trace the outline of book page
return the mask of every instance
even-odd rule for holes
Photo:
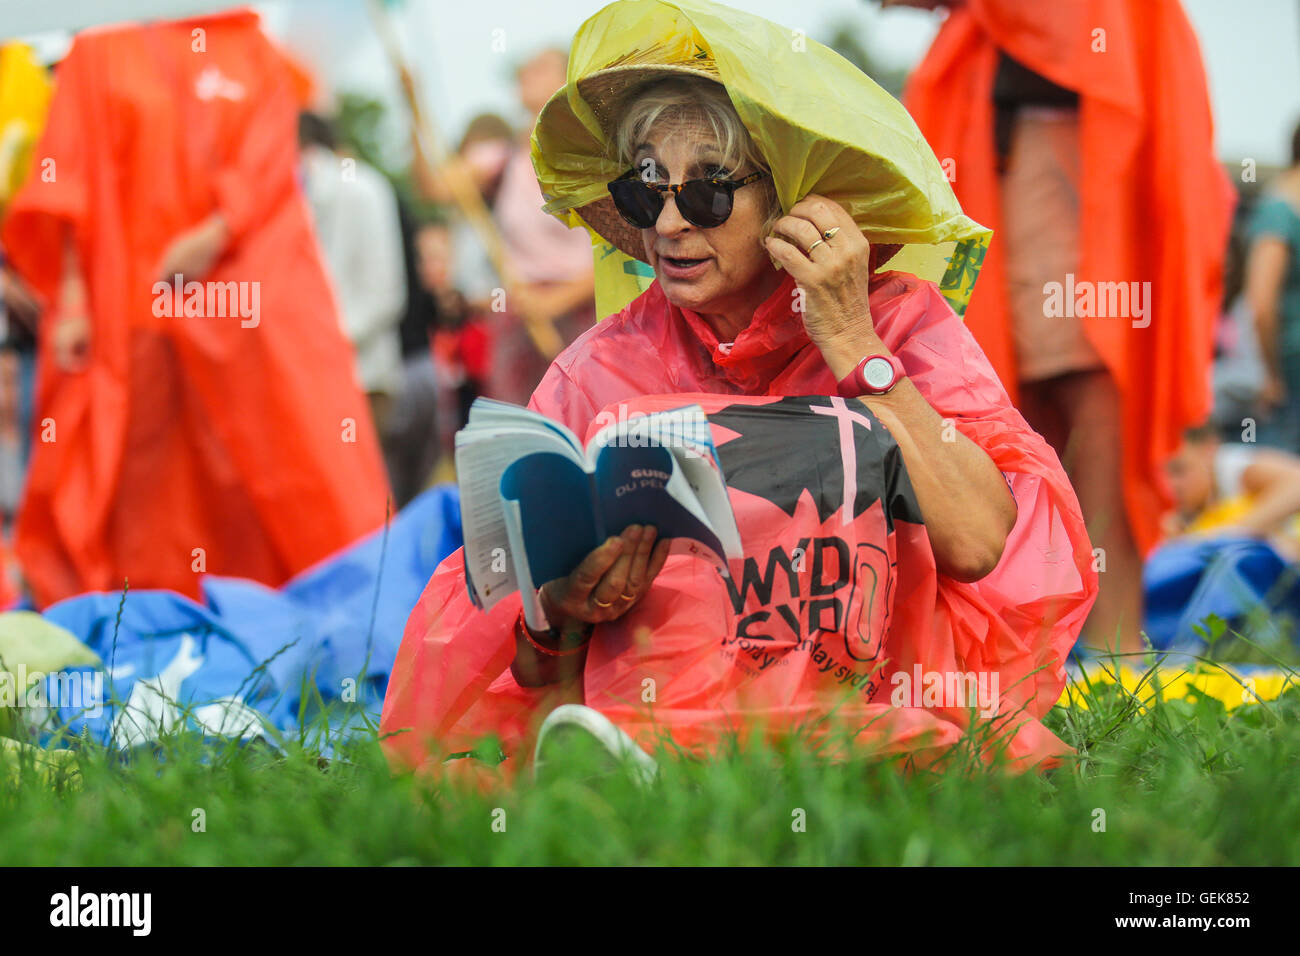
[[[743,552],[738,529],[719,461],[711,444],[708,449],[696,448],[693,453],[679,453],[673,449],[676,464],[699,504],[707,522],[717,534],[723,546],[725,558],[743,558]]]
[[[603,447],[643,448],[648,447],[683,447],[694,449],[702,446],[713,447],[709,423],[700,405],[691,404],[648,414],[637,411],[602,428],[592,436],[587,448],[587,459],[592,471]]]
[[[525,424],[519,427],[478,426],[457,432],[455,456],[458,479],[468,581],[477,606],[487,609],[519,587],[503,517],[500,484],[505,470],[521,457],[537,452],[549,452],[582,461],[569,443],[551,430],[542,430]]]
[[[578,437],[564,425],[529,409],[506,402],[480,397],[472,403],[466,427],[474,426],[475,432],[481,426],[517,428],[522,427],[536,427],[552,432],[561,438],[578,454],[585,452]]]
[[[519,502],[507,499],[503,503],[503,518],[509,544],[509,552],[513,557],[510,563],[515,573],[522,601],[525,623],[535,631],[546,631],[551,625],[547,620],[537,592],[537,587],[530,572],[523,532],[523,523]]]

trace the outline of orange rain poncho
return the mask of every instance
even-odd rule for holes
[[[298,185],[295,94],[290,70],[262,33],[256,14],[246,11],[178,22],[90,31],[78,37],[60,68],[46,133],[34,152],[32,173],[10,209],[2,238],[15,266],[52,306],[43,318],[32,461],[16,534],[16,550],[39,606],[90,589],[159,586],[198,596],[198,570],[249,577],[274,585],[383,523],[387,490],[381,457]],[[203,295],[203,315],[185,315],[185,296],[170,302],[172,317],[157,315],[155,285],[164,251],[175,237],[220,210],[230,226],[231,242],[204,282],[223,296]],[[65,373],[52,362],[49,330],[56,321],[64,226],[72,227],[86,285],[92,326],[89,367]],[[236,301],[259,306],[256,317],[233,313]]]
[[[990,456],[1014,490],[1019,516],[997,569],[975,584],[940,576],[894,440],[863,403],[835,398],[836,381],[794,310],[794,280],[788,274],[733,343],[720,343],[702,317],[668,302],[657,280],[566,349],[551,367],[528,405],[586,438],[612,419],[698,402],[709,416],[744,548],[727,581],[699,558],[673,553],[647,594],[617,621],[595,626],[579,689],[584,699],[651,750],[664,731],[681,747],[708,752],[731,732],[849,729],[863,750],[936,759],[970,727],[973,711],[925,696],[921,685],[968,675],[997,690],[996,742],[1019,767],[1047,764],[1069,749],[1039,722],[1065,686],[1064,661],[1097,594],[1091,548],[1074,494],[1054,452],[1025,424],[957,313],[976,274],[988,230],[963,215],[932,152],[900,104],[845,61],[819,44],[791,45],[791,31],[751,15],[702,0],[631,0],[611,4],[583,25],[573,43],[567,85],[550,99],[533,134],[533,158],[550,213],[600,234],[596,259],[637,256],[641,237],[618,235],[604,183],[624,171],[605,155],[605,123],[620,107],[600,97],[601,78],[664,65],[697,71],[721,82],[770,167],[783,209],[812,191],[842,203],[877,251],[904,246],[890,269],[872,277],[869,308],[877,331],[929,404]],[[399,766],[433,766],[495,734],[507,754],[507,773],[524,766],[551,691],[521,687],[511,675],[518,594],[481,613],[467,594],[462,551],[442,562],[412,613],[391,675],[381,723],[389,756]],[[450,772],[473,774],[477,761],[457,760]]]
[[[1122,442],[1125,503],[1140,550],[1149,551],[1159,536],[1158,520],[1171,504],[1162,486],[1161,467],[1176,448],[1186,427],[1203,421],[1209,411],[1213,332],[1220,308],[1222,263],[1235,199],[1231,184],[1214,159],[1207,85],[1197,41],[1178,0],[969,0],[950,13],[927,55],[909,79],[903,100],[938,156],[953,161],[955,191],[966,213],[997,231],[1002,220],[1000,185],[995,169],[993,84],[1000,50],[1060,86],[1078,93],[1081,156],[1079,282],[1151,282],[1151,312],[1137,328],[1127,317],[1077,319],[1118,384],[1123,407]],[[1016,368],[1004,261],[995,239],[964,318],[1012,396],[1016,397]]]

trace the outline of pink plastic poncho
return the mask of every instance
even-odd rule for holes
[[[1049,766],[1070,749],[1039,722],[1064,688],[1064,661],[1096,596],[1097,578],[1077,499],[1054,453],[1012,406],[977,344],[934,285],[898,272],[875,276],[869,302],[877,331],[931,405],[986,452],[1009,480],[1019,515],[997,569],[975,584],[940,576],[896,444],[863,403],[834,398],[834,377],[791,308],[794,280],[788,276],[729,348],[698,315],[668,303],[657,282],[625,309],[588,331],[554,362],[529,404],[586,438],[613,417],[701,401],[711,421],[746,555],[732,564],[730,583],[703,559],[673,553],[648,593],[621,619],[596,626],[581,683],[583,698],[651,750],[666,731],[680,747],[708,752],[730,733],[849,727],[866,752],[912,754],[919,764],[933,762],[975,722],[993,719],[997,748],[1018,767]],[[459,550],[441,564],[412,613],[393,670],[381,722],[389,757],[396,766],[430,765],[496,734],[507,756],[503,769],[516,771],[529,760],[534,733],[551,691],[518,686],[511,673],[518,594],[483,613],[470,604]],[[990,718],[921,689],[934,673],[950,685],[967,674],[998,690],[998,716]]]

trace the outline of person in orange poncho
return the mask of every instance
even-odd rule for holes
[[[1213,331],[1219,311],[1222,264],[1235,196],[1214,158],[1207,85],[1196,38],[1178,0],[900,0],[903,5],[951,10],[926,57],[909,78],[903,100],[937,155],[950,163],[954,190],[968,214],[994,229],[995,236],[964,319],[1018,406],[1065,460],[1097,547],[1103,587],[1083,639],[1094,647],[1140,648],[1140,556],[1153,548],[1170,501],[1161,474],[1184,429],[1204,419],[1209,411]]]
[[[536,631],[523,618],[517,592],[480,612],[468,596],[461,551],[441,563],[412,614],[393,669],[380,727],[392,763],[478,776],[483,763],[446,757],[471,751],[490,735],[500,742],[507,776],[525,768],[560,716],[613,747],[629,742],[648,752],[667,734],[676,747],[709,754],[732,735],[803,731],[828,744],[845,730],[859,752],[910,755],[919,764],[937,761],[969,731],[989,731],[979,753],[1006,756],[1017,769],[1051,765],[1070,750],[1040,722],[1064,686],[1064,661],[1096,594],[1089,544],[1075,497],[1053,453],[1016,412],[976,344],[934,284],[901,272],[876,272],[898,250],[871,244],[841,203],[812,191],[781,215],[762,137],[752,137],[702,53],[672,66],[595,64],[552,98],[538,123],[533,157],[549,131],[565,129],[573,90],[591,107],[616,149],[618,167],[646,175],[619,177],[609,196],[581,207],[581,216],[612,244],[652,265],[656,278],[647,291],[578,339],[552,365],[528,405],[587,439],[602,425],[695,402],[709,415],[745,555],[730,562],[730,580],[649,528],[631,524],[596,548],[568,578],[545,583],[539,596],[552,630]],[[947,688],[963,677],[991,690],[985,708],[932,691],[936,679]],[[894,155],[930,155],[914,129]],[[643,6],[617,3],[583,28],[606,36],[600,19]],[[717,22],[725,8],[693,1],[689,13]],[[881,121],[905,129],[906,113],[883,105]],[[775,30],[774,53],[785,47],[785,33]]]
[[[0,511],[3,515],[3,538],[0,542],[0,607],[8,607],[20,598],[19,570],[9,545],[11,519],[16,511],[23,473],[30,450],[26,426],[30,417],[30,399],[35,347],[33,331],[39,309],[29,289],[8,265],[4,248],[0,243],[0,486]],[[0,221],[30,168],[30,155],[43,129],[52,93],[52,81],[31,47],[16,41],[0,45]]]
[[[92,589],[168,588],[197,597],[199,572],[244,576],[274,585],[380,525],[387,491],[379,450],[296,179],[295,74],[262,33],[256,13],[240,11],[189,20],[89,31],[79,36],[60,68],[47,130],[34,152],[32,174],[10,208],[2,236],[13,263],[43,298],[33,459],[17,529],[16,550],[38,606]]]

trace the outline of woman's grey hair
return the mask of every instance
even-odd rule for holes
[[[730,177],[748,166],[771,173],[768,165],[721,84],[702,77],[670,77],[652,81],[630,95],[625,101],[611,143],[615,159],[620,165],[633,166],[636,146],[645,141],[652,130],[662,122],[701,121],[710,130],[723,158],[721,164]],[[760,232],[765,235],[782,214],[770,174],[747,188],[760,190],[766,205],[767,216]]]

